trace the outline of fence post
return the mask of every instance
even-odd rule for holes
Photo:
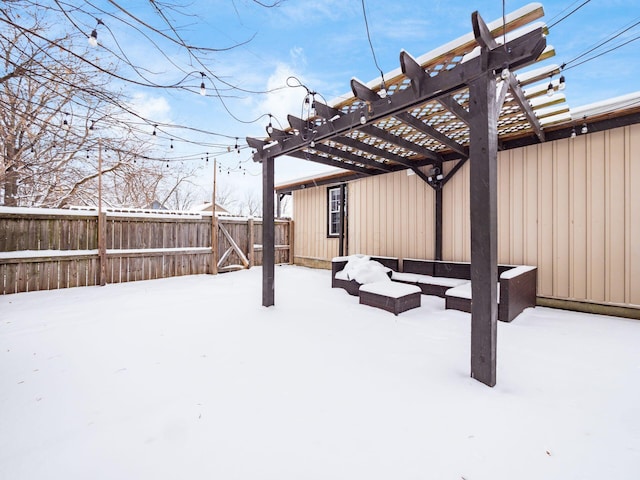
[[[98,246],[99,268],[99,283],[101,287],[106,285],[106,238],[106,212],[101,211],[98,216]]]
[[[210,273],[214,275],[218,275],[218,220],[216,214],[217,174],[217,159],[214,159],[213,172],[213,180],[212,203],[212,213],[211,236],[212,259],[211,264]]]
[[[294,221],[290,218],[288,227],[289,229],[289,264],[294,264]]]
[[[218,219],[215,213],[215,203],[214,205],[212,214],[211,237],[211,241],[212,257],[210,271],[211,274],[216,275],[218,274]]]
[[[247,268],[251,268],[254,264],[254,221],[253,217],[249,217],[247,222],[248,230],[248,256],[249,264]]]

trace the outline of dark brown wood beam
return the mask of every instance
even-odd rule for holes
[[[458,172],[460,168],[462,168],[468,159],[468,157],[467,157],[460,159],[454,166],[447,174],[442,181],[442,186],[443,186]]]
[[[436,161],[441,161],[441,156],[437,153],[407,140],[397,135],[391,133],[385,130],[371,125],[368,125],[358,129],[362,132],[374,137],[380,138],[386,142],[395,145],[431,160]]]
[[[499,117],[501,111],[505,101],[507,94],[509,90],[509,81],[502,81],[499,85],[498,89],[498,93],[496,97],[496,108],[498,116]]]
[[[373,174],[372,170],[361,166],[349,163],[302,151],[288,153],[288,156],[314,162],[359,173],[367,175]]]
[[[463,107],[451,96],[446,96],[438,98],[438,102],[460,120],[468,125],[469,123],[469,112]]]
[[[406,112],[395,115],[395,117],[404,123],[434,139],[465,157],[468,155],[464,147],[458,143],[428,124],[407,112]],[[441,160],[440,155],[437,160]]]
[[[314,101],[314,106],[317,114],[328,121],[333,121],[331,120],[339,118],[344,115],[341,111],[318,101]]]
[[[387,142],[435,161],[441,161],[441,156],[435,152],[382,129],[372,125],[366,125],[358,129],[371,136],[379,138]],[[351,79],[351,86],[355,96],[366,102],[372,102],[380,99],[377,93],[355,79]],[[389,103],[393,101],[390,96],[386,98]],[[397,114],[396,118],[401,118]]]
[[[380,100],[381,98],[377,93],[370,89],[365,85],[357,80],[358,79],[353,78],[350,83],[352,91],[354,96],[366,102],[372,103]]]
[[[274,167],[275,159],[272,157],[265,157],[262,162],[263,200],[263,224],[262,243],[263,247],[262,278],[262,305],[266,307],[274,305],[274,296],[275,254],[275,233],[274,210]]]
[[[370,159],[356,155],[350,152],[346,151],[320,143],[316,143],[313,148],[318,151],[325,153],[330,156],[340,158],[352,163],[361,164],[388,173],[397,170],[393,166]]]
[[[498,308],[497,295],[497,135],[496,80],[493,71],[489,70],[469,83],[470,139],[470,221],[471,247],[471,377],[491,387],[496,385],[497,319]],[[480,16],[475,11],[472,16],[473,28],[477,40],[483,47],[480,57],[483,63],[488,64],[492,42],[486,38],[486,26]]]
[[[543,143],[545,140],[545,135],[542,127],[529,102],[525,96],[513,73],[509,73],[508,82],[515,101],[523,112],[539,140]]]

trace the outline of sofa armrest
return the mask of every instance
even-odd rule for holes
[[[526,308],[536,306],[537,267],[533,266],[519,266],[502,272],[499,279],[500,287],[500,299],[499,304],[498,319],[505,322],[510,322]]]

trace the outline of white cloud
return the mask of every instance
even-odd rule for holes
[[[292,114],[299,117],[302,116],[302,109],[306,90],[301,87],[277,88],[287,84],[287,79],[294,77],[305,83],[304,77],[290,65],[281,63],[276,66],[275,71],[268,77],[266,88],[269,90],[278,89],[268,94],[257,106],[256,110],[258,114],[270,113],[278,120],[273,122],[275,127],[284,129],[288,127],[287,115]],[[289,80],[289,85],[296,85],[299,83],[293,78]]]
[[[159,122],[166,123],[171,123],[171,107],[168,101],[162,96],[156,96],[150,95],[144,92],[137,92],[132,97],[130,104],[131,109],[144,118],[153,119]]]

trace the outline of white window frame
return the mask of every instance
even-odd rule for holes
[[[327,236],[332,238],[339,236],[341,208],[340,201],[340,193],[341,189],[340,185],[335,187],[329,187],[327,190],[327,218],[328,222],[327,229]],[[337,223],[332,221],[334,216],[337,216]],[[335,226],[335,229],[331,228]]]

